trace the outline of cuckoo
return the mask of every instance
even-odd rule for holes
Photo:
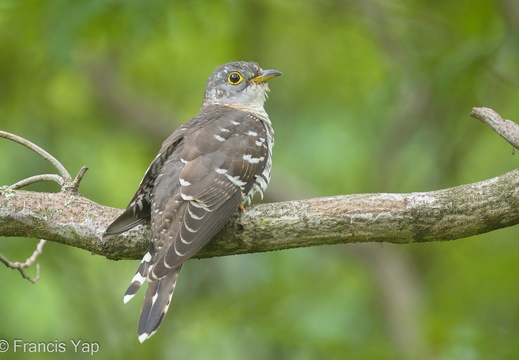
[[[263,106],[269,90],[267,81],[282,74],[276,70],[263,70],[255,62],[232,62],[216,68],[207,81],[202,105],[197,115],[182,125],[164,141],[158,154],[147,169],[138,189],[124,212],[109,225],[102,238],[107,239],[127,231],[138,225],[151,223],[151,242],[124,296],[124,303],[130,300],[144,283],[148,282],[138,326],[138,339],[142,342],[154,334],[161,325],[170,304],[179,272],[183,264],[211,240],[237,210],[250,201],[257,191],[262,197],[269,182],[272,162],[273,132],[271,122]]]

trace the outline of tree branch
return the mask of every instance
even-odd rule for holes
[[[196,257],[201,258],[331,244],[367,242],[409,243],[459,239],[519,224],[519,168],[503,175],[480,182],[435,191],[404,194],[360,194],[255,205],[248,208],[245,214],[237,213],[219,234]],[[61,193],[40,193],[4,189],[0,194],[0,235],[41,238],[84,249],[111,259],[139,259],[144,253],[150,238],[149,227],[140,227],[107,241],[101,241],[101,234],[109,223],[119,214],[119,210],[95,203],[79,195]]]
[[[479,182],[435,191],[404,194],[359,194],[255,205],[247,208],[246,213],[237,212],[220,233],[194,257],[201,258],[331,244],[367,242],[409,243],[459,239],[519,224],[519,168],[500,176]],[[149,227],[140,227],[107,241],[101,240],[101,235],[109,223],[119,214],[120,210],[98,204],[63,186],[60,193],[27,192],[9,187],[0,188],[0,236],[31,237],[53,241],[87,250],[111,259],[139,259],[144,253],[150,238]],[[483,108],[475,108],[472,115],[482,119],[494,115]],[[86,169],[82,169],[76,180],[67,179],[67,183],[77,186]],[[496,122],[486,121],[493,128]],[[505,126],[518,127],[511,122]],[[514,133],[512,128],[507,134]]]
[[[59,173],[59,175],[53,174],[48,174],[36,175],[20,181],[8,187],[11,189],[18,189],[40,181],[54,181],[60,185],[62,190],[74,193],[78,193],[78,187],[88,168],[85,166],[82,167],[74,180],[64,166],[55,158],[46,151],[40,147],[28,140],[13,134],[4,131],[0,131],[0,137],[13,141],[26,147],[33,151],[52,164]]]
[[[62,181],[56,181],[56,178],[51,178],[36,180],[39,181],[43,181],[50,180],[58,182],[62,187],[65,183],[73,181],[70,175],[64,166],[56,159],[46,151],[40,147],[29,141],[23,138],[13,134],[4,131],[0,131],[0,136],[7,139],[18,143],[28,148],[36,153],[52,164],[56,168],[60,175]]]
[[[18,270],[22,277],[32,283],[36,283],[39,279],[40,273],[40,267],[39,263],[36,263],[36,272],[35,277],[31,279],[25,272],[25,269],[31,266],[35,262],[38,257],[42,253],[46,240],[41,239],[37,245],[35,250],[32,255],[23,262],[12,262],[7,259],[4,255],[0,253],[0,262],[4,263],[8,267],[13,269]]]
[[[54,181],[60,185],[62,191],[72,194],[79,194],[78,188],[83,177],[88,169],[85,165],[82,167],[75,179],[72,178],[64,166],[60,162],[47,152],[35,144],[26,139],[4,131],[0,131],[0,137],[16,142],[30,149],[52,164],[61,175],[53,174],[44,174],[32,176],[22,180],[10,186],[3,188],[4,191],[12,191],[32,184],[37,182],[46,181]],[[32,255],[24,262],[10,262],[4,255],[0,253],[0,262],[4,263],[7,267],[18,270],[22,277],[33,283],[39,281],[40,268],[39,263],[36,263],[36,276],[32,279],[25,273],[25,269],[32,265],[41,254],[46,240],[41,239]]]
[[[503,119],[498,113],[493,110],[489,108],[483,107],[476,107],[471,111],[471,116],[478,119],[487,125],[502,137],[514,147],[514,148],[519,149],[519,126],[511,120]]]

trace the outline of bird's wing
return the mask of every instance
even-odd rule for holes
[[[147,169],[138,189],[123,213],[108,226],[103,235],[103,240],[107,240],[133,228],[135,226],[147,223],[150,219],[151,203],[151,191],[156,177],[165,162],[174,151],[181,140],[186,130],[186,123],[174,132],[164,141],[158,154]]]
[[[198,124],[195,117],[191,127],[186,132],[184,137],[160,169],[154,184],[151,201],[152,234],[156,252],[156,261],[153,261],[151,278],[159,279],[188,259],[210,241],[229,219],[243,201],[266,166],[271,151],[264,140],[268,135],[263,121],[247,112],[229,108],[217,107],[202,116],[204,122]]]

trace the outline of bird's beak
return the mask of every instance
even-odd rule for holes
[[[282,75],[283,74],[279,71],[270,69],[271,70],[261,70],[259,75],[251,79],[250,82],[264,82],[278,76]]]

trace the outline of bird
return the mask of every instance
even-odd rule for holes
[[[141,343],[156,333],[167,313],[179,274],[184,262],[195,254],[214,237],[236,211],[251,201],[256,192],[262,197],[270,179],[272,165],[273,127],[264,107],[269,91],[267,81],[283,74],[276,70],[264,70],[255,62],[237,61],[218,66],[206,82],[202,104],[198,113],[172,133],[163,143],[158,153],[146,171],[136,192],[126,209],[106,229],[102,238],[108,240],[137,226],[151,223],[151,242],[124,296],[124,303],[128,302],[138,291],[144,283],[148,283],[137,329],[138,339]]]

